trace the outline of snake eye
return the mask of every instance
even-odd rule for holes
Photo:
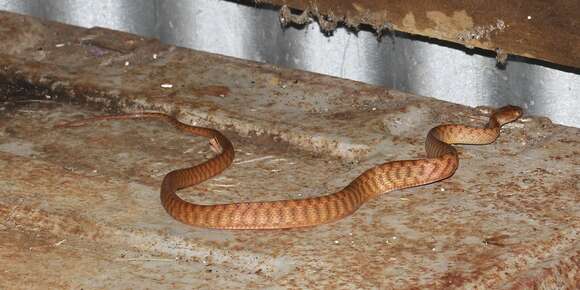
[[[522,116],[523,115],[523,111],[522,108],[515,106],[510,106],[510,111],[512,114],[513,120],[514,120]]]

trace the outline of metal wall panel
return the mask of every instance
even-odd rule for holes
[[[67,23],[88,27],[101,26],[159,38],[165,42],[200,50],[326,74],[384,86],[420,95],[429,96],[471,106],[482,105],[496,106],[508,103],[523,106],[529,114],[549,116],[556,123],[580,127],[580,74],[578,69],[559,69],[516,58],[510,60],[505,68],[499,68],[493,56],[435,42],[428,42],[403,35],[385,36],[380,42],[375,35],[367,31],[352,32],[340,27],[331,36],[323,34],[316,22],[304,27],[281,28],[277,11],[238,4],[234,2],[215,0],[155,0],[126,1],[50,0],[44,1],[22,0],[0,0],[0,9],[33,15]]]

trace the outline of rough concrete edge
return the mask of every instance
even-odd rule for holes
[[[86,219],[71,219],[70,216],[50,212],[20,204],[13,206],[0,203],[0,216],[3,220],[0,225],[12,223],[19,227],[24,227],[28,229],[34,229],[40,227],[55,235],[60,235],[64,240],[68,236],[75,236],[89,241],[110,244],[125,247],[129,250],[172,256],[176,261],[210,263],[240,270],[248,273],[259,272],[272,278],[278,277],[286,274],[297,264],[294,260],[285,256],[268,256],[248,251],[238,251],[234,253],[230,251],[198,244],[196,240],[180,235],[169,235],[163,232],[151,231],[146,232],[139,231],[128,231],[114,225]],[[123,241],[113,244],[109,241]]]
[[[262,126],[258,123],[228,116],[219,110],[210,112],[202,108],[182,108],[174,104],[163,102],[153,103],[145,100],[146,93],[137,93],[115,89],[107,90],[96,86],[80,88],[69,80],[55,78],[52,74],[40,75],[28,72],[24,67],[16,68],[12,65],[0,62],[0,82],[13,87],[15,92],[23,87],[28,99],[35,99],[50,100],[56,103],[67,103],[80,105],[110,113],[126,113],[146,111],[164,112],[171,115],[175,115],[183,121],[189,124],[214,127],[221,130],[232,130],[241,136],[248,137],[254,135],[260,136],[264,135],[287,143],[298,149],[316,154],[327,154],[333,157],[356,162],[367,157],[371,149],[367,144],[351,143],[348,137],[329,134],[323,135],[314,135],[309,132],[299,134],[290,131],[292,126],[283,125],[268,127]]]

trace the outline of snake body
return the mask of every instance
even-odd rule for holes
[[[380,194],[395,190],[432,183],[452,176],[458,167],[459,162],[457,150],[450,144],[488,144],[494,142],[499,135],[501,126],[518,119],[522,114],[522,109],[514,106],[506,106],[494,111],[485,127],[479,128],[451,124],[435,126],[427,134],[425,145],[427,155],[426,159],[391,161],[366,170],[343,189],[331,194],[295,200],[285,200],[261,202],[244,202],[227,204],[205,205],[187,202],[175,194],[178,190],[198,184],[219,174],[231,165],[235,156],[233,144],[220,132],[213,129],[187,125],[168,115],[161,113],[142,113],[91,118],[66,124],[66,126],[79,126],[95,120],[102,120],[142,118],[159,118],[173,125],[180,130],[198,136],[209,138],[211,147],[218,153],[213,158],[192,167],[175,170],[164,176],[161,187],[161,202],[167,213],[180,222],[197,227],[223,229],[278,229],[314,226],[339,220],[353,213],[368,200]]]

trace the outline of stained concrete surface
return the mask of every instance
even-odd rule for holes
[[[172,220],[159,204],[159,185],[165,172],[206,160],[212,154],[203,138],[187,136],[157,121],[104,122],[81,128],[54,128],[55,124],[92,115],[153,109],[174,114],[182,121],[222,129],[235,143],[237,157],[231,169],[204,184],[179,192],[187,200],[208,203],[299,198],[333,192],[369,167],[389,160],[423,157],[424,134],[435,124],[450,122],[483,125],[489,113],[485,108],[473,109],[344,80],[263,65],[162,45],[150,40],[100,29],[87,30],[3,14],[4,30],[0,32],[4,54],[0,58],[0,257],[1,288],[14,289],[77,288],[89,289],[132,288],[342,288],[419,289],[455,287],[501,289],[577,287],[580,250],[578,235],[580,220],[579,173],[580,129],[554,125],[544,118],[528,117],[505,127],[498,142],[487,146],[460,146],[461,166],[453,177],[437,184],[388,193],[368,202],[352,216],[335,223],[312,228],[274,231],[224,231],[192,228]]]

